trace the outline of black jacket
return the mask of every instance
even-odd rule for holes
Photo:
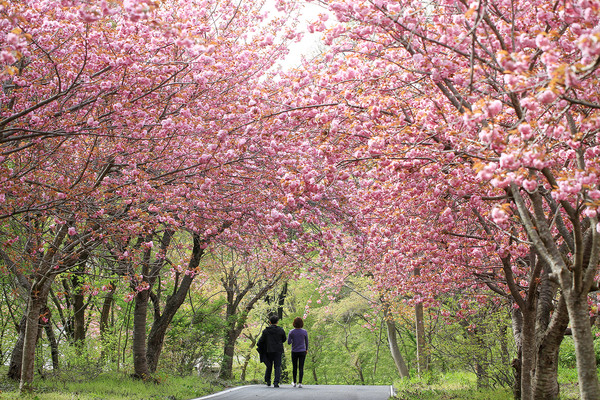
[[[257,344],[257,348],[258,352],[262,355],[266,353],[284,353],[284,348],[283,344],[287,339],[284,329],[282,327],[275,325],[270,325],[264,329],[260,338]]]

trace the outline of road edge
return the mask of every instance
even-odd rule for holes
[[[190,400],[203,400],[212,398],[241,389],[243,388],[253,386],[251,385],[244,385],[246,386],[241,386],[229,389],[215,393],[198,398],[192,399]]]

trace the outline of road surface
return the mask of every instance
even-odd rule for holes
[[[393,390],[392,386],[361,386],[339,385],[306,385],[301,388],[295,388],[288,384],[284,384],[280,388],[268,387],[265,385],[252,385],[237,387],[192,400],[241,400],[256,399],[267,400],[271,399],[298,400],[388,400],[393,394]]]

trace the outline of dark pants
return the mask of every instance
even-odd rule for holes
[[[281,376],[281,367],[282,353],[276,352],[266,352],[266,360],[265,365],[266,363],[265,381],[267,384],[271,384],[271,375],[274,366],[274,377],[273,384],[279,384]]]
[[[293,382],[299,383],[303,383],[303,373],[305,360],[306,356],[306,352],[291,352],[292,356],[293,374]],[[299,368],[299,374],[297,381],[296,379]]]

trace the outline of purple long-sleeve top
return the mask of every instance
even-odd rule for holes
[[[296,328],[289,331],[287,343],[292,345],[292,352],[304,352],[308,350],[308,335],[306,330],[301,328]]]

